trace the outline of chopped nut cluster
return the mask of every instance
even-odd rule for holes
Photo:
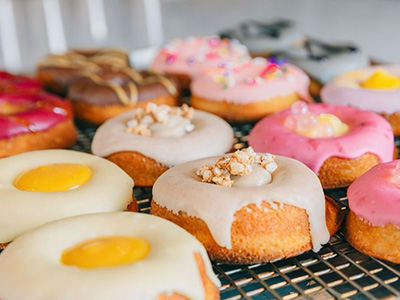
[[[149,126],[155,123],[160,123],[164,124],[168,122],[169,117],[172,115],[179,115],[189,120],[192,120],[194,112],[194,109],[186,104],[184,104],[180,107],[172,107],[165,105],[161,105],[159,106],[153,103],[148,103],[146,108],[138,108],[133,111],[132,119],[127,122],[127,131],[137,134],[145,136],[151,136],[152,134],[151,130]],[[185,128],[186,132],[192,132],[195,126],[191,123]]]
[[[215,165],[215,166],[204,165],[196,171],[196,174],[201,177],[203,182],[213,183],[224,186],[231,187],[234,181],[231,179],[231,175],[236,176],[244,176],[250,174],[253,169],[252,164],[258,164],[261,166],[271,174],[277,169],[277,165],[274,160],[274,156],[268,153],[259,156],[251,147],[242,150],[238,150],[231,155],[226,155],[219,159]]]

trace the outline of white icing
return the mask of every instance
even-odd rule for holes
[[[28,300],[38,299],[45,300],[62,299],[85,300],[91,299],[102,300],[126,300],[130,299],[151,300],[158,299],[159,294],[177,292],[191,299],[204,300],[204,292],[194,253],[199,253],[202,257],[208,277],[217,286],[221,286],[213,271],[204,247],[192,236],[184,230],[172,223],[157,217],[137,213],[121,212],[112,213],[93,214],[74,217],[50,223],[21,236],[7,247],[0,256],[0,298],[4,300]],[[99,237],[116,235],[138,237],[150,242],[151,249],[147,257],[141,261],[116,267],[109,267],[93,269],[82,269],[72,266],[67,266],[60,263],[61,254],[66,249],[83,241]]]
[[[195,110],[192,122],[196,129],[191,132],[179,137],[147,137],[130,133],[126,131],[126,124],[132,115],[131,111],[122,114],[109,120],[99,127],[95,134],[92,144],[92,150],[93,154],[104,157],[122,151],[135,151],[152,158],[161,163],[169,167],[188,161],[210,156],[221,155],[227,152],[232,148],[233,140],[233,131],[230,125],[222,119],[209,113]]]
[[[194,124],[192,128],[191,120],[185,118],[180,115],[170,115],[166,123],[162,123],[158,122],[151,124],[149,127],[152,133],[151,137],[181,137],[194,130]]]
[[[252,165],[252,171],[250,174],[243,176],[231,176],[231,178],[234,182],[232,186],[235,187],[250,187],[261,186],[265,184],[267,184],[271,182],[272,178],[271,174],[265,169],[261,166],[257,164],[253,164],[255,165]]]
[[[234,220],[234,214],[243,207],[252,204],[260,205],[262,201],[278,202],[291,205],[305,209],[309,216],[310,230],[314,251],[318,251],[322,245],[328,242],[330,236],[325,221],[325,198],[320,182],[315,174],[303,164],[291,158],[276,156],[277,169],[272,175],[271,183],[255,187],[226,187],[208,183],[203,183],[195,173],[203,164],[214,165],[220,157],[214,157],[202,159],[185,163],[172,168],[159,177],[153,187],[153,201],[159,205],[167,208],[176,214],[180,211],[186,212],[188,215],[200,218],[206,223],[217,244],[231,250],[231,226]]]
[[[51,221],[71,216],[87,213],[121,211],[126,209],[128,203],[132,202],[132,189],[134,185],[132,179],[116,165],[104,159],[85,153],[68,150],[39,150],[0,159],[0,243],[7,243],[26,231]],[[14,181],[20,174],[43,165],[56,163],[76,163],[88,166],[92,172],[92,178],[84,185],[75,189],[63,192],[51,192],[53,193],[22,191],[17,189],[14,185]]]

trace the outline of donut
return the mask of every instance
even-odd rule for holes
[[[72,119],[72,106],[66,101],[53,95],[47,94],[43,92],[31,94],[17,92],[19,93],[0,94],[0,157],[3,157],[27,151],[54,148],[65,148],[74,144],[77,137],[76,129]]]
[[[0,257],[0,296],[1,300],[64,299],[85,300],[89,299],[108,300],[124,300],[131,299],[150,300],[154,299],[163,300],[220,300],[218,288],[220,283],[213,271],[205,249],[194,237],[171,222],[150,215],[128,212],[111,212],[77,216],[49,223],[19,237],[4,250]]]
[[[316,175],[303,164],[290,158],[265,154],[256,154],[249,148],[221,157],[211,157],[185,163],[172,168],[159,177],[153,188],[153,198],[151,206],[151,214],[170,220],[190,232],[204,245],[213,261],[232,264],[242,264],[265,263],[279,258],[290,257],[312,249],[317,252],[321,247],[339,227],[342,217],[340,209],[335,203],[325,200],[321,185]]]
[[[309,82],[309,78],[303,71],[283,60],[256,58],[240,65],[227,64],[216,69],[212,72],[197,78],[191,83],[191,103],[194,108],[210,112],[230,121],[235,122],[253,121],[261,118],[269,114],[288,108],[297,100],[302,99],[308,101],[313,101],[308,92]]]
[[[110,160],[119,166],[132,177],[138,186],[152,186],[157,178],[172,166],[188,161],[213,155],[221,155],[231,150],[233,143],[233,131],[230,125],[218,117],[205,112],[194,110],[184,105],[180,108],[171,108],[167,106],[158,106],[154,104],[148,104],[145,109],[139,108],[133,111],[127,112],[105,122],[95,133],[92,144],[92,153]]]
[[[116,71],[104,71],[98,74],[88,73],[79,75],[70,83],[68,97],[72,102],[77,118],[95,124],[100,124],[113,117],[121,113],[138,107],[142,107],[151,102],[158,104],[164,104],[172,106],[177,105],[179,93],[178,88],[174,80],[164,75],[153,73],[138,73],[129,68],[124,68]]]
[[[327,43],[314,38],[307,38],[301,45],[285,50],[278,55],[289,59],[291,63],[303,69],[311,78],[310,90],[312,95],[319,95],[322,85],[326,84],[335,77],[344,73],[369,66],[369,57],[354,44],[334,43]]]
[[[70,81],[77,75],[83,72],[92,73],[96,74],[104,70],[125,68],[129,66],[129,59],[127,51],[117,48],[105,48],[103,49],[92,49],[72,50],[60,55],[56,55],[52,54],[39,61],[37,68],[37,75],[39,80],[47,91],[58,94],[62,96],[66,96]]]
[[[18,91],[29,92],[36,92],[41,91],[41,86],[40,82],[34,79],[28,77],[12,74],[4,71],[0,71],[0,94],[14,92]]]
[[[167,43],[157,54],[152,63],[152,69],[158,72],[166,73],[175,77],[179,80],[181,87],[185,89],[189,88],[190,81],[201,74],[208,69],[215,68],[222,63],[239,60],[248,59],[248,49],[236,41],[231,41],[227,39],[221,39],[216,36],[209,36],[207,37],[194,37],[183,39],[175,39]]]
[[[125,210],[132,201],[133,180],[118,167],[108,161],[90,154],[68,150],[38,150],[24,153],[0,159],[0,245],[4,246],[21,234],[36,227],[54,220],[87,213],[120,211]],[[136,210],[134,202],[129,209]]]
[[[374,113],[349,107],[324,104],[313,104],[307,105],[303,102],[297,102],[290,109],[267,117],[257,123],[250,134],[248,142],[256,151],[265,152],[291,157],[302,162],[317,174],[324,188],[333,188],[347,186],[359,176],[375,165],[384,162],[392,161],[395,147],[392,129],[385,119]]]
[[[400,263],[400,205],[399,201],[400,193],[400,160],[396,160],[391,162],[381,164],[374,167],[357,179],[349,188],[347,192],[348,202],[350,210],[346,218],[344,226],[345,237],[353,247],[366,254],[398,264]]]
[[[252,20],[240,23],[236,28],[225,30],[219,34],[223,38],[237,39],[248,48],[250,53],[253,57],[262,56],[268,56],[275,53],[275,52],[284,50],[292,46],[301,38],[300,32],[293,22],[282,19],[278,19],[270,22],[263,22]]]
[[[324,86],[321,92],[322,101],[328,103],[332,104],[353,106],[361,109],[368,110],[378,113],[387,119],[390,123],[396,136],[400,135],[400,104],[398,100],[400,96],[400,66],[393,65],[389,66],[375,66],[350,72],[340,75]]]

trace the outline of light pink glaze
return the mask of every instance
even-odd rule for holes
[[[389,123],[382,117],[374,113],[366,111],[362,111],[351,107],[330,105],[326,104],[309,104],[309,110],[316,114],[327,113],[336,115],[338,117],[349,126],[349,131],[342,136],[329,138],[311,138],[297,134],[297,133],[288,129],[283,125],[286,118],[291,113],[290,109],[266,117],[256,124],[250,134],[249,143],[257,152],[269,152],[275,154],[291,157],[304,163],[316,173],[317,173],[324,162],[331,157],[349,158],[350,159],[358,157],[366,153],[372,153],[378,156],[381,162],[387,162],[393,160],[394,138],[392,129]]]
[[[15,75],[7,72],[1,71],[0,72],[0,92],[7,92],[19,90],[30,91],[38,91],[42,88],[40,82],[34,79],[18,75]]]
[[[239,104],[245,104],[268,99],[277,96],[285,96],[292,93],[296,93],[302,100],[311,101],[311,97],[308,90],[310,81],[308,76],[300,69],[295,66],[288,64],[284,64],[285,71],[279,76],[263,79],[256,83],[253,79],[260,76],[265,69],[270,63],[266,60],[257,58],[229,71],[230,76],[233,78],[234,84],[231,86],[225,87],[222,83],[217,81],[215,77],[215,73],[206,74],[193,80],[191,84],[191,89],[192,95],[202,98]]]
[[[160,51],[155,58],[152,65],[152,69],[163,73],[186,74],[193,78],[202,74],[204,70],[217,67],[219,64],[240,59],[240,57],[244,57],[248,58],[248,51],[246,47],[237,42],[232,42],[226,39],[222,39],[222,40],[215,36],[209,37],[196,37],[184,39],[176,39],[171,41],[164,47]]]
[[[72,108],[69,103],[56,96],[44,93],[34,94],[26,94],[16,93],[14,94],[0,94],[0,139],[7,139],[20,134],[41,131],[45,131],[68,118],[72,118]],[[11,107],[18,107],[18,111],[14,113],[5,113]]]
[[[391,162],[375,166],[361,176],[352,184],[350,186],[347,193],[349,206],[352,211],[358,216],[376,226],[384,226],[390,223],[396,226],[400,227],[400,189],[392,183],[393,174],[396,167],[400,160],[396,160]]]
[[[362,109],[373,111],[379,113],[383,113],[392,114],[396,112],[400,112],[400,89],[394,90],[381,90],[364,88],[358,86],[358,83],[367,79],[378,69],[382,69],[396,76],[400,77],[400,66],[377,66],[355,71],[360,78],[346,78],[346,73],[337,77],[322,88],[321,93],[322,101],[328,103],[332,104],[353,106]]]

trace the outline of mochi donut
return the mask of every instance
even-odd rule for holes
[[[191,85],[191,104],[194,108],[210,112],[230,121],[236,122],[253,121],[261,118],[267,115],[288,108],[296,101],[300,99],[308,101],[312,101],[308,91],[310,81],[308,77],[301,69],[289,64],[284,60],[257,58],[239,65],[227,64],[221,66],[208,74],[195,78]]]
[[[96,74],[105,70],[124,68],[130,66],[128,54],[125,50],[117,48],[105,48],[103,49],[89,49],[71,50],[65,53],[58,55],[51,54],[39,61],[37,68],[37,75],[39,80],[47,91],[63,96],[67,96],[68,87],[71,80],[83,72],[87,73]]]
[[[322,86],[337,76],[347,72],[367,67],[370,62],[368,56],[356,46],[352,44],[336,43],[328,43],[312,38],[308,38],[300,45],[296,47],[293,47],[279,54],[281,56],[289,59],[291,63],[303,69],[311,78],[310,90],[313,95],[319,95]]]
[[[347,215],[344,230],[346,238],[352,246],[362,252],[372,256],[399,264],[400,262],[400,205],[399,201],[400,195],[400,160],[396,160],[391,162],[378,165],[372,168],[367,172],[359,177],[348,189],[347,194],[350,211]]]
[[[324,188],[333,188],[347,186],[374,165],[392,160],[395,147],[393,132],[389,124],[385,119],[374,113],[350,107],[324,104],[311,104],[307,106],[304,102],[297,102],[289,109],[267,117],[256,124],[249,136],[249,145],[259,152],[266,152],[291,157],[302,162],[318,175]]]
[[[236,28],[226,30],[220,33],[220,36],[224,38],[237,39],[248,48],[252,56],[268,56],[278,51],[284,50],[292,46],[301,38],[301,34],[297,27],[290,21],[282,19],[278,19],[271,22],[263,22],[252,20],[240,23]]]
[[[159,52],[154,59],[151,68],[155,71],[172,75],[178,79],[182,88],[188,88],[192,79],[202,74],[208,69],[217,67],[222,63],[245,60],[249,59],[247,48],[236,41],[232,41],[227,39],[221,39],[216,36],[210,36],[206,37],[192,37],[184,39],[174,39],[167,43]]]
[[[94,124],[100,124],[109,119],[123,112],[145,105],[150,102],[155,103],[159,105],[164,104],[172,106],[177,105],[179,95],[177,83],[171,78],[164,75],[148,72],[137,73],[132,68],[122,68],[117,70],[102,71],[97,74],[89,73],[78,75],[70,83],[68,93],[68,97],[72,102],[77,118],[81,119]]]
[[[92,144],[92,153],[110,160],[119,166],[132,177],[138,186],[152,186],[157,178],[170,167],[188,161],[213,155],[221,155],[231,150],[233,145],[233,131],[230,125],[220,118],[205,112],[194,110],[185,105],[180,108],[176,107],[171,108],[165,105],[158,106],[150,102],[146,107],[127,112],[109,120],[99,127],[94,136]]]
[[[368,110],[378,113],[385,117],[390,123],[396,136],[400,135],[400,102],[397,100],[400,99],[400,65],[383,65],[357,70],[343,74],[335,78],[324,87],[321,92],[322,101],[328,103],[332,104],[353,106],[361,109]]]
[[[0,71],[0,94],[18,91],[29,92],[37,92],[41,91],[41,86],[40,82],[32,78],[27,77],[13,74],[4,71]]]
[[[54,148],[66,148],[74,144],[77,137],[77,132],[73,121],[72,108],[70,103],[56,96],[42,92],[38,93],[31,93],[20,92],[16,93],[0,94],[0,158],[27,151]]]
[[[151,300],[215,300],[219,299],[219,282],[213,271],[205,249],[194,237],[171,222],[150,215],[128,212],[108,212],[82,215],[52,222],[31,231],[19,237],[0,254],[0,296],[1,300],[63,299],[86,300],[90,299],[103,300],[126,300],[130,299]]]
[[[51,221],[71,216],[88,213],[120,211],[127,209],[128,204],[130,210],[137,210],[136,202],[132,197],[133,180],[119,168],[108,161],[90,154],[68,150],[41,150],[28,152],[0,159],[0,248],[26,231]]]
[[[326,202],[320,182],[314,173],[303,164],[290,158],[265,154],[257,154],[249,148],[224,156],[210,157],[181,164],[172,168],[159,177],[153,188],[153,198],[151,206],[151,214],[165,218],[182,227],[194,235],[206,248],[212,260],[232,264],[243,264],[262,263],[281,258],[293,256],[312,249],[317,252],[321,247],[339,227],[342,219],[341,209],[331,200]]]

